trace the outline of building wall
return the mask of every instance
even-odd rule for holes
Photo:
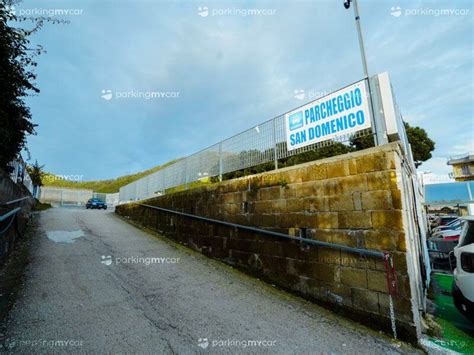
[[[391,252],[398,277],[398,296],[393,298],[399,336],[409,339],[416,338],[418,317],[410,280],[408,263],[411,258],[407,257],[407,234],[404,194],[401,182],[401,154],[397,143],[287,168],[272,172],[236,179],[213,185],[149,199],[145,203],[188,213],[342,245]],[[389,294],[387,287],[387,276],[382,258],[362,257],[333,249],[305,245],[301,243],[252,233],[229,227],[211,224],[147,208],[134,203],[117,206],[116,212],[209,256],[223,261],[285,289],[343,312],[347,315],[377,328],[390,329]]]
[[[31,197],[7,206],[0,206],[0,215],[4,215],[13,209],[19,207],[23,209],[16,215],[18,230],[21,234],[25,231],[31,211],[34,205],[34,200],[29,190],[21,183],[16,183],[12,181],[10,175],[0,169],[0,203],[4,203],[26,197]],[[7,255],[15,245],[14,241],[19,237],[14,225],[1,234],[0,235],[0,265],[4,261]],[[11,220],[10,218],[0,223],[0,231],[6,229]]]
[[[474,162],[468,162],[464,163],[458,164],[453,165],[453,174],[456,181],[465,181],[474,180]],[[467,175],[466,172],[463,167],[467,167],[465,166],[469,167],[467,168],[469,171]]]

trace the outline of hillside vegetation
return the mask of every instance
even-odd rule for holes
[[[119,192],[120,187],[124,186],[130,183],[162,169],[167,166],[176,162],[178,160],[174,160],[162,165],[134,174],[122,176],[114,179],[91,181],[71,181],[50,173],[45,173],[42,180],[44,186],[83,189],[89,189],[101,193],[114,193]]]

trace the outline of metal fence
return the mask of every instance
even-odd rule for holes
[[[337,142],[347,144],[353,138],[361,137],[374,134],[371,127],[357,132],[338,136],[338,137],[293,150],[287,150],[285,123],[285,113],[211,146],[196,153],[143,178],[129,184],[120,189],[120,202],[139,200],[165,193],[166,189],[191,183],[204,178],[221,176],[225,174],[256,166],[261,164],[273,162],[278,169],[278,160],[309,151],[332,145]]]
[[[41,186],[39,194],[39,201],[43,203],[49,203],[53,205],[66,206],[64,205],[78,206],[82,206],[86,204],[87,200],[93,197],[93,191],[85,189],[71,189],[59,187]]]
[[[94,198],[97,198],[101,200],[107,204],[109,206],[114,206],[118,204],[119,202],[119,193],[100,193],[94,192],[93,195]]]
[[[87,202],[90,198],[97,198],[103,201],[109,206],[114,206],[118,204],[119,200],[119,193],[101,193],[93,192],[93,190],[83,189],[76,189],[59,187],[43,186],[39,189],[38,198],[41,203],[49,203],[55,206],[85,206]]]

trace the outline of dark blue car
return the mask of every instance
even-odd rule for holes
[[[102,209],[106,210],[107,209],[107,205],[101,200],[97,198],[92,198],[88,200],[86,204],[86,209]]]

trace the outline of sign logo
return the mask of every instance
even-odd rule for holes
[[[294,90],[294,97],[299,100],[303,100],[305,97],[305,91],[302,89],[296,89],[298,90]]]
[[[101,97],[105,100],[108,101],[112,99],[113,95],[112,91],[109,89],[103,89],[101,93],[102,93]]]
[[[297,129],[303,126],[303,112],[300,111],[289,116],[289,127],[290,131]]]
[[[101,263],[105,265],[110,266],[112,263],[112,258],[109,254],[109,256],[102,255],[101,259],[102,259]]]
[[[398,6],[394,7],[391,7],[391,15],[395,17],[400,17],[402,13],[401,8]]]
[[[198,7],[198,15],[200,15],[202,17],[206,17],[210,14],[209,13],[208,7]]]
[[[206,349],[209,345],[209,342],[207,338],[199,338],[198,342],[198,346],[202,348],[202,349]]]
[[[287,149],[292,150],[320,142],[332,139],[336,137],[352,133],[371,127],[371,118],[369,109],[366,85],[366,81],[362,80],[345,88],[315,100],[285,115],[286,126]]]

